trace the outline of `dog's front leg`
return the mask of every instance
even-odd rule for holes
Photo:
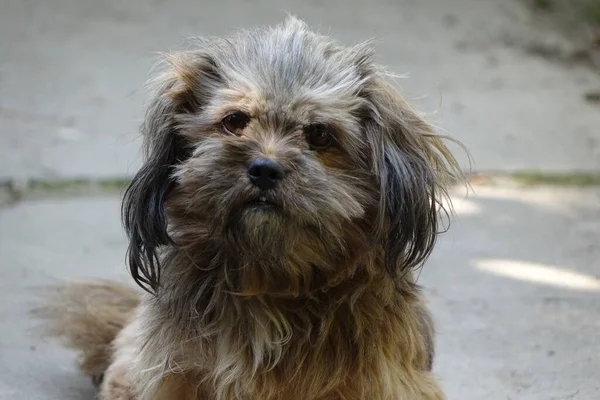
[[[138,396],[135,396],[133,384],[135,371],[135,356],[138,352],[137,340],[138,325],[134,319],[121,331],[112,343],[113,351],[112,362],[105,372],[100,388],[99,396],[99,400],[138,400]]]
[[[113,364],[108,370],[99,395],[99,400],[201,400],[205,399],[199,393],[198,388],[192,379],[184,374],[176,374],[163,378],[154,386],[152,390],[146,391],[140,395],[134,393],[135,390],[131,382],[131,370],[128,365],[122,364]]]
[[[151,325],[145,318],[145,310],[143,303],[134,318],[119,334],[112,344],[114,351],[111,364],[104,374],[104,378],[100,388],[99,400],[205,400],[200,383],[203,381],[197,372],[190,370],[180,370],[164,368],[164,360],[169,359],[174,354],[159,342],[155,342],[159,335],[150,335],[140,328]]]
[[[135,400],[130,374],[129,365],[124,363],[113,363],[106,371],[100,390],[98,398],[101,400]]]
[[[185,374],[175,374],[161,379],[151,390],[147,390],[142,394],[136,394],[131,379],[131,370],[128,365],[122,364],[113,364],[108,370],[102,385],[98,400],[200,400],[204,400],[204,397],[200,395],[199,390],[193,379]]]
[[[151,400],[205,400],[207,397],[200,393],[199,383],[194,374],[179,373],[168,376],[162,379],[156,387],[151,397]]]

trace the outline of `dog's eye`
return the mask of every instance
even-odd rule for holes
[[[235,112],[228,115],[221,121],[221,125],[223,129],[230,133],[235,134],[239,134],[241,130],[242,130],[246,127],[250,120],[250,117],[246,114],[242,112]]]
[[[312,149],[322,150],[328,147],[332,144],[333,140],[333,136],[326,126],[319,124],[313,124],[315,125],[310,125],[304,128],[304,132],[307,140]]]

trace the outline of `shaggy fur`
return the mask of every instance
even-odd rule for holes
[[[146,290],[138,307],[127,292],[97,300],[83,295],[102,316],[89,309],[61,315],[58,310],[90,286],[72,286],[51,313],[69,343],[84,352],[83,370],[95,376],[105,375],[100,388],[100,399],[265,400],[438,400],[444,397],[430,369],[433,357],[433,324],[412,273],[423,263],[434,247],[446,184],[462,176],[456,162],[432,127],[404,101],[380,68],[373,63],[368,45],[347,48],[309,30],[303,22],[290,17],[284,24],[266,30],[244,31],[226,39],[200,40],[198,49],[168,55],[142,129],[146,145],[146,162],[134,178],[123,200],[123,219],[129,238],[129,267],[135,281]],[[279,164],[281,176],[274,188],[260,189],[249,180],[248,165],[260,157]],[[113,314],[114,302],[130,306]],[[135,315],[120,329],[135,306]]]
[[[64,345],[70,348],[81,351],[79,366],[82,371],[91,377],[95,384],[99,384],[102,380],[104,373],[112,361],[113,350],[111,344],[115,338],[133,316],[133,311],[139,306],[139,294],[133,291],[131,287],[114,282],[99,280],[95,282],[79,283],[69,283],[51,288],[43,293],[44,297],[44,306],[34,310],[34,315],[50,322],[43,328],[48,336],[61,338]]]

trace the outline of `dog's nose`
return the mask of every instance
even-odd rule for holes
[[[271,189],[275,187],[276,183],[283,178],[284,173],[280,164],[272,160],[264,158],[258,158],[250,163],[247,170],[248,176],[251,182],[258,187],[263,190]]]

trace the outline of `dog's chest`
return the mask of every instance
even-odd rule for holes
[[[206,356],[202,370],[208,380],[214,383],[215,399],[241,399],[288,400],[292,398],[322,400],[377,398],[373,395],[368,395],[380,381],[380,376],[393,374],[391,362],[383,352],[390,349],[379,349],[364,338],[358,339],[352,320],[343,321],[341,316],[329,316],[321,320],[296,320],[289,318],[286,323],[266,322],[255,315],[256,319],[244,321],[237,326],[228,327],[198,346],[191,354],[203,351]],[[365,385],[365,377],[370,383]]]

